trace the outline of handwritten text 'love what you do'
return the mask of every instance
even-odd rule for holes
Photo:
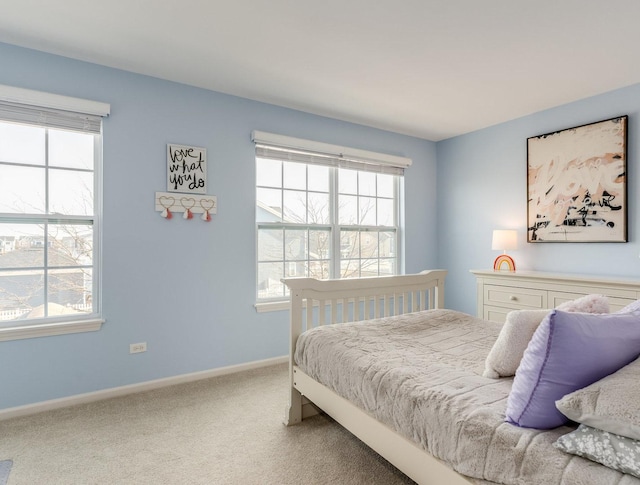
[[[206,194],[207,189],[206,184],[206,148],[167,144],[167,177],[168,175],[167,188],[167,192]]]

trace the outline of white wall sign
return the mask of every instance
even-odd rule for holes
[[[167,191],[171,192],[201,194],[207,194],[206,176],[207,172],[206,159],[206,148],[194,147],[172,144],[167,144]]]

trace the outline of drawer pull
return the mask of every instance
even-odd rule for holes
[[[517,296],[513,295],[511,295],[510,298],[511,301],[516,301],[518,300]]]

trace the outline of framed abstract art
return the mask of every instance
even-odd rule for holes
[[[527,142],[527,192],[528,242],[627,242],[627,131],[628,119],[627,115],[529,138]]]

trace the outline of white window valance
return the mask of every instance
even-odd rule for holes
[[[259,157],[336,167],[397,175],[403,175],[404,169],[411,165],[412,160],[408,158],[335,145],[259,131],[252,131],[252,140],[256,145],[256,155]]]
[[[3,85],[0,85],[0,119],[13,122],[34,124],[51,128],[66,129],[100,134],[102,118],[108,116],[110,112],[110,105],[105,103],[48,93]]]

